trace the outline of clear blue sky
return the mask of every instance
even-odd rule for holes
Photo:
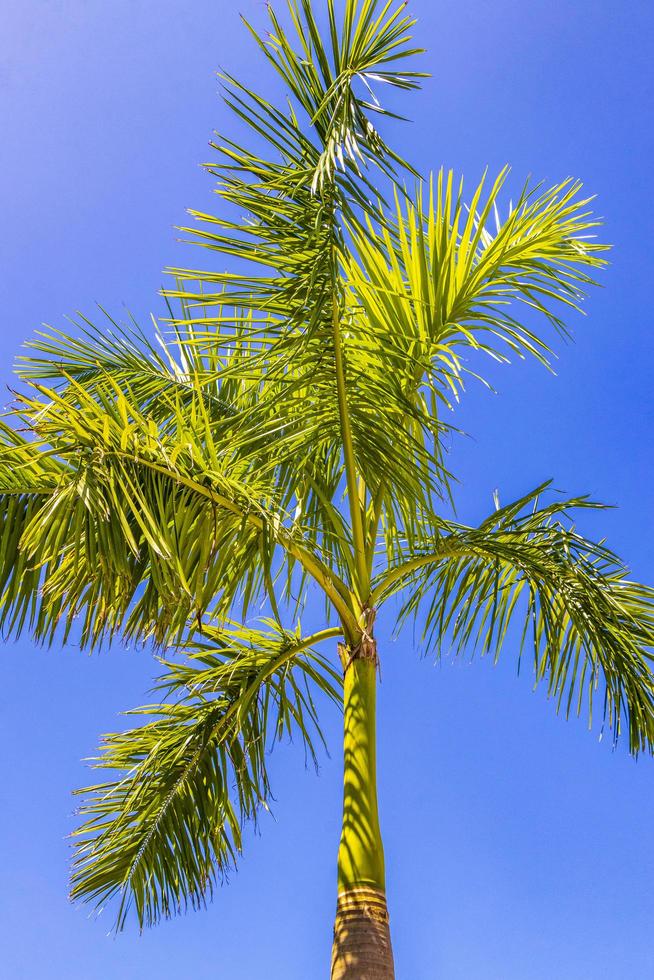
[[[637,577],[654,581],[652,534],[652,350],[651,295],[654,181],[651,124],[654,11],[650,0],[570,0],[556,4],[549,0],[411,0],[433,78],[408,109],[416,124],[395,135],[423,170],[445,163],[475,180],[485,165],[512,164],[516,187],[527,173],[548,180],[577,175],[597,197],[613,262],[575,327],[576,343],[562,350],[556,378],[527,363],[495,371],[496,396],[473,386],[456,422],[475,438],[455,440],[450,463],[463,479],[457,497],[462,518],[475,520],[489,511],[494,487],[508,501],[550,476],[565,492],[585,492],[621,506],[588,525],[628,559]],[[616,980],[653,977],[654,761],[634,762],[576,721],[565,722],[516,670],[510,648],[498,669],[483,661],[434,664],[417,658],[410,637],[384,642],[380,714],[380,789],[398,980]],[[23,0],[5,9],[0,44],[1,378],[8,383],[15,349],[44,320],[61,327],[64,315],[100,302],[118,314],[123,302],[141,316],[156,307],[162,266],[192,261],[172,232],[187,207],[210,208],[210,178],[200,170],[212,129],[225,123],[213,73],[220,63],[254,81],[258,67],[237,11],[262,22],[262,3],[197,0]],[[307,980],[328,975],[340,802],[339,718],[332,713],[327,726],[332,752],[317,779],[294,746],[278,748],[272,766],[277,805],[258,838],[250,835],[240,870],[206,912],[190,914],[139,937],[135,929],[109,939],[110,916],[94,920],[67,902],[68,835],[74,824],[71,789],[87,780],[80,758],[93,754],[99,733],[114,728],[119,710],[142,702],[156,670],[150,655],[117,649],[92,659],[74,648],[38,650],[26,640],[5,646],[1,689],[0,973],[11,980],[99,980],[160,978]]]

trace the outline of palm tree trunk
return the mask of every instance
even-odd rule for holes
[[[373,649],[373,657],[357,657],[347,666],[344,684],[344,796],[342,833],[338,856],[338,896],[333,945],[331,975],[332,980],[395,980],[385,889],[384,858],[378,816],[376,781],[376,656]]]

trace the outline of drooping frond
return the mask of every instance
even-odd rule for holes
[[[46,493],[34,493],[24,480],[24,513],[21,525],[3,523],[3,562],[9,569],[18,555],[29,574],[14,579],[2,599],[4,621],[20,626],[29,607],[31,628],[38,638],[51,641],[60,622],[66,636],[77,616],[82,616],[81,643],[93,645],[117,631],[138,640],[152,636],[160,643],[181,635],[190,620],[199,620],[209,610],[226,614],[237,601],[246,606],[254,597],[266,595],[275,561],[290,574],[289,557],[305,574],[324,581],[346,619],[348,612],[333,572],[327,573],[319,555],[290,515],[285,515],[273,472],[280,463],[274,452],[275,428],[238,426],[222,404],[214,411],[201,382],[191,373],[182,386],[159,391],[155,416],[131,399],[128,385],[121,387],[109,371],[83,386],[70,377],[66,386],[47,387],[32,381],[32,393],[21,396],[21,417],[37,437],[34,443],[11,442],[0,457],[0,481],[9,486],[25,456],[36,472],[42,459],[50,460]],[[240,403],[238,416],[247,423],[246,405]]]
[[[530,649],[537,683],[544,680],[553,699],[566,713],[587,711],[592,722],[593,704],[599,689],[606,722],[617,740],[623,727],[627,729],[630,752],[654,751],[654,590],[629,580],[623,564],[605,545],[593,543],[578,532],[570,519],[576,509],[597,506],[582,498],[539,505],[543,486],[525,497],[496,511],[477,528],[443,522],[440,534],[417,550],[413,557],[381,576],[374,593],[374,602],[399,591],[404,599],[399,621],[423,615],[426,644],[438,648],[451,644],[456,652],[478,646],[498,657],[512,622],[520,628],[516,644],[521,651]]]
[[[109,330],[85,318],[73,321],[79,336],[50,328],[26,344],[26,352],[18,358],[18,374],[41,394],[43,384],[53,384],[59,396],[76,407],[83,388],[83,398],[92,397],[102,406],[118,390],[124,392],[128,401],[149,424],[168,434],[176,430],[178,415],[194,418],[201,444],[205,441],[204,428],[208,427],[215,443],[228,446],[231,456],[237,455],[257,474],[265,473],[279,503],[278,521],[292,513],[294,525],[342,576],[347,574],[349,537],[341,515],[333,503],[342,476],[338,423],[318,393],[287,369],[282,375],[262,363],[258,341],[252,339],[252,314],[245,312],[237,322],[238,336],[234,335],[235,321],[230,322],[229,344],[222,348],[220,326],[210,336],[184,324],[167,337],[156,322],[154,342],[134,323],[128,329],[108,317]],[[307,412],[303,400],[312,397],[313,413]]]
[[[140,727],[106,736],[93,768],[110,771],[108,780],[82,790],[81,823],[74,835],[76,849],[72,879],[72,897],[100,907],[115,897],[119,899],[116,926],[121,930],[132,907],[142,928],[189,907],[202,905],[220,879],[232,868],[241,849],[244,825],[255,820],[271,796],[265,756],[271,744],[285,736],[301,738],[310,757],[315,759],[315,738],[322,739],[314,698],[316,692],[340,703],[340,677],[313,646],[339,633],[338,628],[307,637],[283,631],[272,622],[263,622],[261,630],[237,625],[221,630],[206,626],[199,641],[187,645],[188,658],[183,663],[169,662],[157,689],[163,701],[127,713],[152,718]]]

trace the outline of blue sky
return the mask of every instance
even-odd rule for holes
[[[560,349],[556,376],[525,363],[493,370],[496,396],[473,384],[455,422],[472,436],[454,440],[450,463],[462,480],[456,496],[462,519],[477,520],[491,508],[494,487],[508,501],[549,477],[566,493],[588,492],[619,507],[586,524],[628,559],[635,576],[653,582],[651,242],[654,231],[651,122],[654,10],[650,2],[477,0],[411,0],[432,78],[407,109],[415,123],[394,135],[423,171],[445,164],[473,180],[510,162],[516,189],[527,174],[550,182],[572,174],[583,179],[606,223],[603,237],[615,245],[602,285],[573,324],[576,342]],[[399,980],[594,980],[653,976],[652,919],[654,764],[645,758],[636,763],[575,721],[558,719],[543,693],[532,694],[528,676],[517,677],[510,647],[497,668],[484,661],[434,664],[415,655],[410,634],[392,642],[382,620],[383,681],[380,694],[380,791],[394,942]],[[237,11],[262,24],[263,4],[159,0],[24,0],[5,11],[0,46],[0,260],[4,323],[0,336],[0,375],[7,384],[16,348],[44,321],[62,327],[64,315],[101,303],[119,315],[123,302],[141,318],[154,308],[163,266],[193,261],[172,231],[188,207],[211,208],[211,180],[200,168],[212,130],[226,123],[213,73],[221,64],[255,83],[259,66]],[[95,921],[67,902],[68,843],[74,803],[69,791],[87,778],[80,760],[93,753],[100,733],[114,728],[118,711],[144,701],[156,667],[147,653],[117,649],[92,658],[74,648],[39,650],[25,640],[5,645],[1,698],[0,943],[7,978],[97,980],[174,977],[301,980],[326,975],[334,901],[334,866],[340,810],[339,717],[328,716],[331,752],[316,779],[297,747],[281,746],[273,755],[274,818],[263,819],[260,837],[250,835],[240,870],[207,911],[188,915],[139,937],[134,928],[114,940],[108,914]]]

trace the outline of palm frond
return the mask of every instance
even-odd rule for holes
[[[425,74],[405,69],[403,63],[423,50],[411,45],[411,30],[416,20],[406,15],[406,4],[396,4],[391,0],[346,0],[339,29],[334,1],[327,2],[328,31],[323,35],[310,0],[289,0],[288,8],[295,35],[285,30],[272,7],[268,8],[272,30],[265,38],[250,28],[260,47],[310,121],[320,153],[312,178],[312,189],[316,191],[332,181],[338,166],[344,171],[352,168],[359,176],[361,162],[372,161],[389,173],[396,162],[406,166],[387,146],[371,121],[371,114],[392,115],[380,102],[373,90],[380,82],[404,90],[416,89]]]
[[[421,186],[413,204],[398,196],[395,213],[385,228],[371,226],[366,233],[352,227],[353,250],[342,259],[351,295],[350,306],[360,312],[360,330],[382,349],[410,391],[426,381],[442,400],[456,398],[462,382],[462,358],[467,351],[480,349],[499,359],[506,359],[506,352],[534,356],[546,363],[550,352],[548,341],[515,317],[510,308],[514,303],[540,315],[559,332],[566,332],[561,310],[577,310],[585,288],[594,282],[588,272],[605,264],[600,253],[607,249],[590,238],[598,223],[589,210],[590,199],[580,196],[581,185],[569,179],[546,190],[526,186],[504,219],[500,217],[499,196],[509,171],[503,170],[486,193],[484,176],[465,205],[462,180],[455,188],[454,174],[441,171],[426,200]]]
[[[305,637],[281,630],[274,622],[263,622],[260,629],[236,625],[220,628],[206,626],[199,641],[186,644],[187,660],[169,663],[157,689],[161,701],[127,713],[156,718],[141,726],[104,737],[102,753],[93,763],[94,768],[112,771],[112,778],[83,790],[82,825],[73,833],[76,849],[72,879],[72,897],[100,906],[114,898],[119,899],[116,927],[122,929],[132,906],[141,928],[187,908],[201,905],[233,866],[242,846],[244,824],[254,822],[271,797],[265,756],[270,745],[285,736],[301,738],[311,759],[316,759],[316,738],[323,739],[313,698],[316,692],[340,704],[340,677],[313,646],[341,632],[336,629]]]
[[[82,616],[81,643],[92,646],[120,629],[125,637],[141,640],[153,636],[160,644],[183,634],[189,619],[200,620],[208,609],[225,613],[239,601],[243,606],[269,593],[270,572],[276,561],[291,585],[289,555],[304,574],[324,582],[342,616],[352,621],[347,590],[332,570],[328,570],[297,522],[284,512],[273,474],[280,462],[272,457],[270,431],[235,428],[233,415],[208,412],[201,382],[189,376],[182,397],[178,390],[158,395],[159,424],[108,374],[85,386],[70,378],[65,388],[51,388],[32,382],[32,393],[20,396],[20,414],[39,441],[10,447],[0,459],[9,479],[15,479],[17,455],[26,456],[36,470],[42,455],[59,476],[56,484],[51,477],[45,495],[31,493],[27,480],[18,486],[29,496],[19,530],[13,510],[3,532],[8,548],[0,557],[10,569],[20,553],[21,567],[30,571],[2,596],[4,621],[22,625],[29,605],[31,628],[37,638],[51,642],[60,623],[66,637],[76,618]]]
[[[591,724],[594,701],[599,689],[606,723],[616,738],[627,727],[630,752],[654,751],[654,590],[631,581],[622,563],[603,543],[597,544],[577,532],[571,516],[580,509],[599,506],[582,497],[540,505],[539,498],[547,485],[496,511],[477,528],[443,522],[440,535],[380,578],[372,598],[377,602],[397,591],[404,595],[399,622],[424,614],[424,636],[429,648],[451,644],[456,652],[477,646],[498,658],[512,622],[520,628],[519,650],[530,647],[536,682],[546,681],[549,693],[566,713],[587,711]]]

